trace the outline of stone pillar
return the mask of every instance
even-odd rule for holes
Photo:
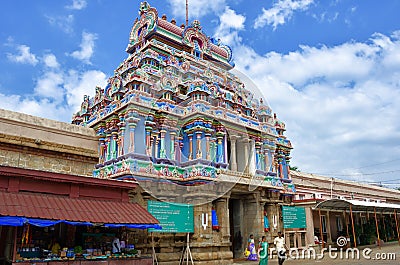
[[[99,164],[105,163],[103,162],[105,161],[106,149],[105,139],[104,137],[100,137],[99,140]]]
[[[265,171],[265,163],[264,156],[264,152],[262,148],[263,147],[261,147],[259,155],[260,163],[260,169],[264,171]]]
[[[159,154],[160,156],[159,151],[159,134],[158,132],[155,136],[155,152],[154,156],[155,158],[159,158],[160,157]]]
[[[112,133],[112,137],[111,137],[112,139],[111,144],[112,142],[111,149],[111,159],[115,159],[117,158],[118,148],[118,143],[117,145],[118,139],[118,133],[119,132],[115,131],[113,132]]]
[[[176,133],[172,131],[170,131],[170,158],[171,160],[175,160],[175,152],[176,142],[175,137],[176,139]]]
[[[223,145],[224,143],[223,150],[224,150],[223,161],[224,163],[228,163],[228,153],[227,149],[228,151],[227,146],[227,134],[225,133],[223,140]]]
[[[217,136],[217,157],[216,161],[219,163],[223,162],[223,148],[222,144],[223,136]]]
[[[290,168],[289,163],[290,165],[290,157],[289,159],[287,155],[285,158],[286,160],[286,166],[288,174],[287,173],[287,178],[290,179],[291,179]]]
[[[197,138],[196,136],[197,141],[196,142],[196,159],[198,159],[202,158],[201,141],[202,131],[198,131],[196,132]]]
[[[214,162],[217,162],[216,151],[216,140],[215,138],[211,138],[210,147],[210,156],[211,156],[210,160]]]
[[[134,114],[130,113],[126,115],[126,121],[128,125],[129,129],[129,145],[128,152],[130,153],[134,153],[135,149],[134,142],[134,133],[136,125],[139,120],[139,119],[132,116]]]
[[[150,127],[146,126],[145,130],[146,136],[146,155],[148,156],[152,156],[152,144],[151,135],[152,127]]]
[[[269,151],[264,145],[264,171],[268,172],[270,171],[270,167],[269,162],[270,164],[269,157]]]
[[[159,156],[161,158],[166,158],[165,141],[165,137],[166,131],[165,129],[161,129],[160,132],[160,148],[159,153],[160,151]]]
[[[246,230],[247,228],[246,234],[247,238],[251,233],[254,234],[255,242],[257,243],[260,236],[264,235],[263,227],[263,223],[264,203],[260,201],[260,196],[259,192],[256,192],[252,194],[253,199],[249,197],[249,198],[244,204],[245,209],[244,216],[246,216],[245,221],[244,219]]]
[[[183,139],[180,135],[178,138],[178,143],[177,141],[178,146],[177,151],[177,161],[180,163],[182,159],[182,155],[183,143]]]
[[[211,159],[211,155],[210,142],[210,138],[211,134],[207,133],[205,134],[206,140],[206,160],[210,161]]]
[[[98,137],[99,143],[98,141],[99,155],[99,164],[100,164],[104,163],[106,156],[105,158],[106,152],[106,145],[105,143],[106,139],[105,128],[104,124],[100,124],[99,126],[94,128]]]
[[[237,137],[233,136],[231,138],[231,155],[230,159],[231,159],[230,163],[230,167],[232,171],[237,171],[237,165],[236,148],[236,138]]]
[[[310,205],[305,207],[306,221],[307,226],[306,229],[306,238],[305,236],[306,241],[306,245],[314,245],[314,230],[313,215],[313,211]]]
[[[111,159],[112,151],[111,152],[112,148],[112,135],[110,131],[108,129],[106,133],[106,138],[105,142],[106,146],[106,151],[105,156],[106,154],[106,159],[104,160],[109,161]]]
[[[188,134],[189,142],[189,152],[188,159],[191,160],[193,159],[193,134]]]
[[[244,157],[245,161],[244,168],[244,173],[248,173],[249,171],[249,151],[248,140],[245,140],[244,143]]]
[[[155,137],[156,137],[154,133],[152,132],[150,135],[150,149],[149,147],[150,151],[149,149],[150,153],[150,156],[155,157],[155,154],[153,154],[153,148],[155,141]]]
[[[229,211],[228,198],[222,197],[218,199],[217,199],[215,203],[216,209],[215,208],[216,211],[219,223],[221,236],[223,242],[229,242],[230,240],[230,228]]]
[[[119,129],[120,127],[118,138],[118,157],[124,155],[124,147],[125,129],[125,122],[123,121],[119,123]]]
[[[256,162],[255,167],[255,169],[262,169],[261,166],[260,152],[261,146],[261,142],[260,142],[256,140],[255,143],[255,157],[256,155],[255,164]]]
[[[248,161],[249,166],[248,166],[250,175],[251,174],[255,174],[256,166],[256,155],[255,140],[253,139],[251,139],[249,143],[250,148],[249,159],[249,163]]]

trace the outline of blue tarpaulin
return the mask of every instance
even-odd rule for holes
[[[22,217],[14,216],[0,216],[0,225],[7,226],[22,226],[25,224],[30,224],[39,227],[46,227],[55,225],[60,223],[64,223],[77,226],[78,225],[87,225],[91,226],[96,225],[90,222],[78,222],[62,220],[51,220],[31,218]],[[162,229],[160,225],[156,224],[104,224],[105,227],[109,227],[113,228],[122,227],[142,229],[153,228],[158,230]]]
[[[88,222],[75,222],[63,220],[52,220],[42,219],[30,218],[14,216],[0,216],[0,225],[15,226],[22,226],[25,224],[29,224],[40,227],[46,227],[55,225],[59,223],[65,223],[73,225],[93,225],[92,223]]]
[[[18,217],[0,216],[0,225],[13,226],[23,226],[23,225],[25,222],[24,218]]]

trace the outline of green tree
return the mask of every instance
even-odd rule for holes
[[[289,166],[289,169],[292,171],[300,172],[299,168],[296,166]]]

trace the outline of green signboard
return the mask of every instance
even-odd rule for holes
[[[306,228],[306,220],[305,209],[304,207],[286,206],[282,206],[282,210],[283,222],[284,228]]]
[[[193,209],[193,205],[187,204],[170,203],[166,202],[152,201],[148,201],[148,210],[160,223],[162,230],[149,229],[149,231],[154,232],[177,233],[190,233],[194,232],[194,220],[193,218],[194,214]]]

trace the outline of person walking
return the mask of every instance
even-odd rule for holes
[[[278,258],[278,264],[281,265],[283,264],[286,258],[286,251],[285,240],[281,232],[278,232],[278,236],[274,239],[274,244],[277,252]]]
[[[260,245],[258,249],[259,263],[259,265],[268,265],[268,243],[266,239],[266,236],[262,236],[262,241],[261,239]]]

